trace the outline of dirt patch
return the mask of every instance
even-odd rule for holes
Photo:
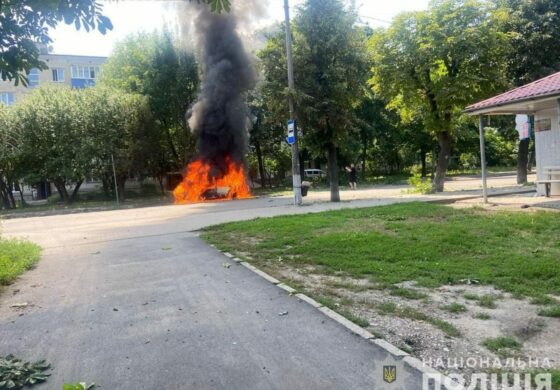
[[[291,282],[332,309],[349,312],[369,324],[366,328],[377,337],[382,338],[420,359],[447,373],[464,373],[482,370],[472,367],[450,368],[448,362],[461,362],[468,358],[499,360],[503,362],[512,357],[526,361],[537,359],[541,362],[548,361],[553,368],[560,368],[560,319],[541,317],[537,314],[542,306],[531,304],[530,299],[519,299],[490,287],[471,284],[448,286],[432,289],[419,287],[413,282],[407,282],[394,286],[379,286],[366,279],[324,274],[317,268],[295,269],[285,265],[271,270],[273,274]],[[482,346],[484,340],[503,336],[512,336],[522,343],[522,349],[517,354],[499,355]],[[461,335],[453,335],[456,329]],[[444,366],[437,366],[441,360]]]

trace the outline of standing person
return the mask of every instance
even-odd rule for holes
[[[348,172],[349,176],[349,181],[350,187],[352,190],[356,190],[357,188],[357,173],[356,168],[354,164],[351,164],[350,167],[346,167],[346,171]]]

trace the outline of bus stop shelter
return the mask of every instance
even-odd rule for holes
[[[484,133],[484,117],[491,115],[523,115],[534,116],[535,149],[536,155],[537,181],[537,192],[541,195],[560,195],[560,72],[531,83],[469,106],[464,110],[467,114],[479,117],[483,190],[484,201],[487,202],[488,195],[486,181],[486,163]]]

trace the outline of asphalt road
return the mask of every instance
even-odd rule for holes
[[[28,360],[46,359],[53,364],[52,378],[38,389],[60,389],[63,383],[79,381],[96,382],[103,389],[181,390],[186,389],[400,389],[413,390],[421,388],[422,379],[418,371],[408,368],[399,375],[400,386],[381,384],[380,367],[392,358],[384,350],[359,337],[307,304],[281,290],[240,265],[222,266],[228,259],[201,241],[194,232],[204,226],[227,221],[292,213],[304,213],[344,207],[362,207],[417,199],[409,197],[387,197],[336,204],[319,203],[293,210],[290,198],[260,199],[234,202],[162,207],[6,220],[3,224],[3,235],[28,238],[44,246],[43,257],[36,268],[26,273],[15,283],[4,290],[0,298],[0,355],[11,353]],[[23,309],[11,306],[22,303],[28,304]]]

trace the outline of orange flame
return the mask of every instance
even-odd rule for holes
[[[222,200],[247,199],[252,197],[246,176],[244,166],[227,159],[227,172],[221,177],[212,177],[210,174],[212,167],[209,163],[198,159],[187,166],[186,173],[182,182],[173,192],[175,200],[175,204],[184,204],[208,201],[214,198]],[[214,196],[208,194],[213,192]]]

